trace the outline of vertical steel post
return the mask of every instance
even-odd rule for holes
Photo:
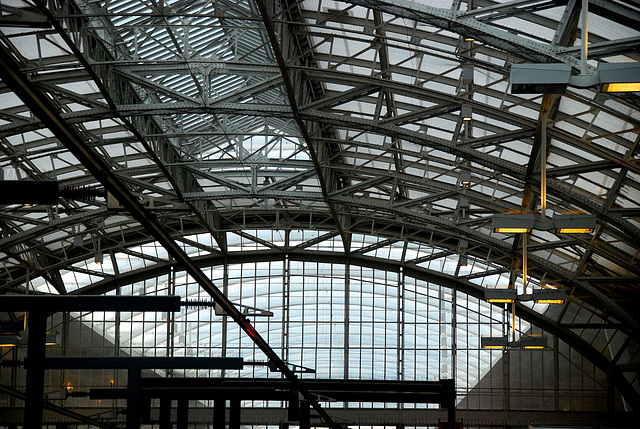
[[[310,429],[310,404],[306,401],[301,401],[300,404],[300,417],[299,428],[302,429]]]
[[[582,42],[581,49],[581,67],[580,74],[585,76],[588,72],[587,58],[588,52],[588,0],[582,0],[581,17],[581,22],[582,26],[581,33]]]
[[[189,401],[186,399],[178,399],[177,410],[177,422],[176,429],[188,429],[188,414],[189,410],[188,407]]]
[[[129,368],[128,371],[127,400],[126,429],[139,429],[140,423],[139,413],[140,403],[140,368]]]
[[[241,402],[237,399],[232,399],[234,400],[230,400],[229,413],[229,429],[240,429],[241,406]]]
[[[160,429],[172,429],[171,420],[171,411],[172,399],[164,397],[160,399],[160,410],[159,417]]]
[[[28,315],[28,344],[26,368],[26,384],[24,428],[38,428],[42,427],[43,406],[44,394],[44,362],[46,350],[46,313],[35,311],[30,311]]]
[[[541,202],[541,221],[545,222],[547,203],[547,185],[546,181],[547,147],[547,120],[548,110],[544,107],[543,110],[541,120],[541,160],[540,158],[541,166],[541,196],[540,194]]]
[[[226,400],[224,399],[215,399],[214,402],[213,425],[213,429],[225,429],[225,422],[226,418],[225,414]]]

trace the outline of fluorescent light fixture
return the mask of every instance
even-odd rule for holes
[[[520,346],[524,349],[546,349],[548,341],[546,337],[523,336],[519,342]]]
[[[15,334],[0,334],[0,347],[13,347],[19,345],[21,338],[19,335]]]
[[[542,93],[553,94],[560,94],[565,93],[571,76],[571,65],[563,63],[543,63],[539,64],[531,63],[525,63],[521,64],[513,64],[511,67],[510,77],[511,81],[511,94],[538,94]]]
[[[538,303],[551,304],[560,304],[564,303],[566,296],[566,290],[562,289],[534,289],[532,294],[534,302]]]
[[[548,340],[546,337],[538,336],[523,336],[519,341],[509,342],[507,337],[481,337],[481,348],[486,349],[495,349],[520,348],[530,350],[543,349],[547,348]]]
[[[535,215],[517,214],[495,214],[492,223],[493,232],[506,233],[528,233],[533,229],[535,222]]]
[[[632,83],[613,83],[603,84],[601,88],[601,92],[636,92],[640,91],[640,83],[636,82]]]
[[[461,172],[460,183],[463,185],[469,185],[471,182],[471,174],[469,170],[463,169]]]
[[[472,42],[475,41],[475,38],[471,36],[465,36],[464,39],[464,41],[468,42]]]
[[[508,345],[508,341],[507,337],[481,337],[481,347],[484,349],[505,349]]]
[[[601,63],[598,67],[598,73],[599,81],[601,85],[600,92],[633,92],[640,91],[640,62],[634,62],[632,63]]]
[[[485,289],[485,301],[492,303],[512,303],[516,301],[517,297],[517,289]]]
[[[472,110],[471,106],[467,105],[462,105],[461,108],[461,116],[463,121],[471,121],[472,119]]]
[[[61,344],[60,337],[60,335],[56,333],[48,333],[50,334],[46,334],[46,345],[50,346],[59,345]]]
[[[574,234],[583,233],[592,233],[596,227],[596,216],[592,215],[587,215],[580,214],[576,215],[558,215],[553,218],[553,224],[556,233]]]
[[[102,265],[104,261],[104,257],[103,253],[99,252],[97,253],[96,253],[94,261],[97,265]]]

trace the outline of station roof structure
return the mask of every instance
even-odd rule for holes
[[[424,323],[447,337],[445,350],[480,348],[480,336],[502,333],[505,309],[518,315],[520,336],[536,328],[555,337],[609,376],[630,410],[640,410],[640,320],[637,309],[640,302],[640,93],[602,93],[599,88],[568,88],[563,94],[512,94],[510,66],[522,63],[563,63],[579,73],[581,48],[581,2],[576,0],[353,0],[349,1],[183,0],[12,0],[1,2],[0,33],[0,193],[27,182],[56,182],[59,196],[55,204],[31,204],[30,195],[0,205],[0,294],[167,294],[172,280],[183,298],[226,295],[234,304],[275,313],[268,323],[254,322],[268,348],[287,355],[287,362],[314,367],[326,377],[408,378],[397,350],[422,334],[409,330],[399,314],[419,314],[420,296],[432,296],[435,314]],[[606,63],[632,63],[640,60],[640,4],[634,0],[589,0],[588,71]],[[357,304],[385,323],[383,338],[394,326],[391,343],[372,333],[371,346],[389,350],[393,375],[364,354],[352,368],[346,352],[355,340],[349,328],[349,299],[358,289]],[[540,220],[571,214],[596,216],[596,230],[585,235],[533,229],[528,235],[492,232],[494,215],[529,214]],[[472,352],[462,365],[440,351],[423,377],[456,379],[457,384],[473,390],[496,361]],[[312,305],[317,329],[323,316],[336,331],[299,332],[299,342],[329,350],[338,335],[344,358],[337,364],[323,353],[308,357],[305,347],[287,353],[282,321],[299,311],[301,320]],[[566,290],[566,302],[559,306],[520,302],[508,307],[483,303],[484,290],[509,287],[524,293],[543,288]],[[21,313],[1,314],[0,326],[5,333],[21,325]],[[221,344],[225,335],[201,324],[198,328]],[[238,342],[248,335],[247,326],[237,316]],[[540,210],[542,193],[546,199],[546,212]],[[412,295],[413,313],[404,306]]]

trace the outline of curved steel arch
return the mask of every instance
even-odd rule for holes
[[[321,125],[313,140],[318,147],[330,147],[337,150],[322,160],[323,166],[337,171],[337,175],[355,181],[372,176],[372,189],[378,179],[387,187],[376,198],[355,198],[348,186],[335,188],[325,199],[319,193],[290,190],[288,187],[314,180],[313,172],[289,176],[279,182],[251,191],[233,183],[234,177],[226,177],[226,181],[220,180],[220,187],[228,190],[220,193],[199,192],[200,189],[176,186],[173,177],[182,177],[186,173],[190,178],[201,178],[185,159],[193,160],[194,152],[185,151],[183,157],[160,156],[155,166],[138,170],[139,177],[147,175],[151,178],[146,181],[120,176],[122,182],[140,187],[149,193],[161,191],[161,185],[172,184],[176,195],[184,195],[186,201],[194,202],[194,210],[211,214],[213,205],[205,206],[205,201],[216,197],[237,201],[243,198],[247,200],[244,207],[240,204],[234,207],[231,203],[214,215],[223,217],[215,219],[206,218],[206,214],[196,220],[191,218],[196,228],[208,228],[210,232],[233,231],[244,226],[244,215],[252,217],[249,223],[259,229],[279,223],[279,215],[285,211],[274,207],[257,208],[261,198],[270,198],[277,201],[293,202],[294,208],[286,210],[289,219],[286,221],[304,227],[300,218],[305,215],[329,229],[338,227],[345,217],[356,222],[349,224],[348,233],[372,230],[360,218],[368,217],[389,230],[381,232],[382,235],[402,237],[402,228],[418,231],[421,225],[424,230],[460,239],[469,235],[473,243],[479,244],[479,250],[490,249],[505,256],[504,267],[508,267],[509,260],[517,256],[517,242],[513,246],[482,233],[489,218],[478,217],[459,225],[444,216],[429,215],[411,209],[411,203],[418,207],[422,201],[448,194],[447,198],[457,197],[454,186],[447,186],[444,182],[420,186],[420,181],[403,171],[389,172],[403,163],[398,164],[397,159],[406,156],[419,160],[415,164],[425,166],[420,152],[403,148],[395,143],[390,148],[338,139],[339,135],[330,128],[352,129],[372,132],[378,136],[401,139],[420,147],[439,149],[476,164],[476,173],[487,173],[485,176],[491,182],[507,191],[509,185],[524,183],[525,187],[540,184],[532,169],[524,169],[520,165],[483,153],[483,147],[472,144],[453,145],[447,140],[425,136],[425,134],[402,127],[405,119],[413,119],[396,115],[379,121],[342,116],[339,111],[322,111],[331,108],[333,102],[343,101],[349,97],[357,101],[364,93],[379,91],[379,98],[414,95],[421,100],[434,101],[439,105],[433,113],[436,116],[448,120],[453,118],[452,112],[459,108],[462,102],[471,104],[486,116],[495,119],[502,116],[502,125],[510,124],[520,128],[520,134],[512,136],[514,140],[530,139],[535,133],[535,119],[508,113],[473,100],[451,97],[431,89],[417,87],[393,81],[392,79],[372,78],[363,74],[353,76],[347,73],[323,69],[308,58],[313,57],[313,44],[299,46],[292,56],[295,61],[287,65],[289,71],[296,74],[304,84],[315,88],[306,92],[308,103],[300,103],[301,118]],[[221,121],[229,118],[243,120],[250,116],[252,127],[263,118],[276,118],[268,122],[291,135],[301,137],[291,121],[297,113],[280,98],[278,105],[267,103],[256,95],[253,103],[240,103],[238,98],[251,96],[251,90],[272,90],[279,85],[275,78],[278,69],[274,64],[254,64],[250,66],[220,63],[207,63],[207,58],[185,60],[184,64],[173,64],[164,69],[162,63],[146,64],[144,61],[132,66],[131,57],[124,55],[115,60],[104,53],[118,54],[120,47],[115,42],[99,34],[110,29],[98,26],[93,31],[91,19],[100,19],[108,26],[107,15],[86,8],[87,26],[72,35],[74,37],[87,36],[87,53],[76,49],[76,57],[87,68],[81,72],[50,73],[52,67],[64,66],[69,58],[61,55],[59,58],[49,58],[42,64],[30,60],[22,64],[36,77],[31,81],[65,106],[60,106],[61,111],[67,104],[80,103],[91,109],[61,114],[67,124],[81,126],[92,120],[130,118],[138,129],[151,133],[142,137],[160,140],[168,148],[173,149],[168,139],[190,138],[189,133],[165,126],[168,115],[178,114],[188,118],[188,114],[210,114]],[[628,211],[612,211],[607,198],[596,201],[593,194],[575,191],[563,183],[551,181],[548,189],[562,204],[561,207],[596,213],[602,221],[604,233],[631,249],[619,249],[612,244],[600,245],[598,243],[568,237],[561,242],[567,246],[574,245],[579,254],[583,249],[589,255],[587,262],[592,263],[588,267],[601,279],[616,280],[612,274],[622,272],[639,273],[632,251],[638,249],[634,243],[640,242],[640,229],[635,221],[632,206]],[[462,34],[472,28],[484,34],[484,40],[516,56],[515,61],[525,59],[544,60],[552,57],[575,65],[576,50],[570,47],[548,46],[508,33],[494,30],[491,20],[478,18],[478,11],[448,11],[436,8],[422,9],[415,2],[397,1],[360,0],[351,2],[354,4],[367,4],[381,10],[395,11],[419,22],[427,22]],[[262,69],[270,78],[246,90],[239,91],[211,101],[193,95],[193,88],[188,88],[189,95],[172,86],[173,80],[164,85],[144,76],[145,69],[151,76],[162,72],[181,74],[196,81],[207,73],[232,74],[238,76],[255,76]],[[637,141],[626,140],[615,135],[610,140],[621,144],[629,151],[625,154],[618,152],[597,152],[599,159],[605,160],[587,169],[584,165],[559,167],[557,174],[586,173],[605,167],[608,177],[616,180],[613,197],[622,193],[619,189],[633,179],[629,172],[636,174],[640,172],[633,162]],[[539,257],[529,258],[538,268],[563,278],[567,285],[575,286],[598,299],[598,306],[625,322],[632,335],[639,331],[637,321],[602,291],[585,280],[579,273],[563,272],[561,266]],[[390,168],[385,173],[384,168],[346,174],[347,165],[341,163],[342,148],[351,144],[357,149],[369,149],[383,152],[380,159]],[[0,246],[21,245],[53,231],[55,225],[69,226],[74,221],[52,220],[43,215],[22,225],[23,232],[2,240]],[[6,111],[10,124],[0,125],[0,139],[43,129],[43,125],[24,115],[25,109],[15,108],[15,112]],[[37,147],[46,154],[46,146],[55,143],[51,137],[26,143],[24,153],[7,143],[3,148],[12,162],[27,164]],[[295,29],[292,40],[302,44],[305,34],[310,38],[320,33],[318,24],[315,31],[303,28],[305,20],[298,17],[283,18],[275,24]],[[91,68],[94,67],[98,82],[101,78],[105,85],[97,93],[81,94],[62,88],[62,84],[81,83],[93,77]],[[392,204],[381,200],[393,193],[387,190],[400,181],[404,190],[413,186],[419,196],[411,201],[394,201]],[[152,94],[154,90],[180,101],[176,103],[162,103],[158,96],[150,97],[151,103],[145,103],[141,97],[131,97],[133,84],[147,89],[147,93]],[[323,85],[335,83],[354,86],[356,89],[341,100],[329,90],[324,97],[321,90]],[[47,254],[53,249],[55,256],[61,260],[66,256],[65,249],[50,245],[52,243],[43,239],[33,245],[33,251]],[[549,136],[577,147],[586,147],[584,143],[572,133],[549,129]],[[128,83],[129,92],[118,98],[120,104],[110,103],[109,109],[98,100],[121,88],[120,84]],[[519,209],[509,201],[487,201],[479,205],[490,212]],[[384,28],[364,27],[375,32],[375,42],[384,48],[375,48],[382,56],[384,50],[394,47],[392,41],[385,40]],[[314,211],[309,206],[311,202],[333,204],[341,209],[342,220],[328,217],[326,207]],[[620,42],[595,43],[600,55],[620,52]],[[140,140],[140,136],[122,136],[118,139],[95,142],[96,147],[122,141],[123,145]],[[83,11],[78,10],[71,14],[67,9],[57,19],[71,25]],[[114,244],[113,251],[133,243],[131,238],[136,231],[143,231],[135,224],[121,244]],[[603,256],[607,263],[618,265],[621,269],[609,271],[589,256]],[[6,286],[18,285],[23,279],[19,269],[8,271],[7,277],[14,277]],[[365,63],[357,57],[337,56],[337,60],[359,66]],[[480,6],[494,10],[509,11],[509,4],[487,6],[488,2],[479,0]],[[103,46],[90,66],[83,56],[89,54],[92,48]],[[453,169],[448,172],[443,168],[439,171],[450,178],[456,176],[456,161],[444,163]],[[602,101],[578,98],[592,109],[603,108]],[[582,130],[592,126],[580,119],[566,121]],[[368,68],[388,70],[389,60],[376,62]],[[91,176],[73,177],[72,182],[91,184]],[[484,50],[487,55],[505,59],[506,55],[497,54],[494,48]],[[631,113],[624,120],[636,128],[640,126]],[[123,123],[113,125],[109,133],[128,129]],[[70,253],[69,265],[83,258],[79,253]],[[20,213],[5,213],[9,222],[18,221]],[[509,135],[490,136],[482,144],[488,144],[493,137],[499,143]],[[65,265],[51,262],[44,268],[54,271]],[[202,132],[213,126],[204,120],[196,131]],[[355,17],[341,11],[347,24],[353,24]],[[477,201],[481,196],[467,190],[465,197]],[[555,243],[537,243],[538,249],[548,250]],[[129,157],[129,160],[152,158],[149,153]],[[529,108],[538,109],[535,100],[522,101]],[[221,127],[219,140],[222,141],[231,137]],[[453,84],[455,79],[433,79],[437,83]],[[290,4],[287,13],[293,13],[302,3]],[[304,55],[304,67],[295,62],[296,55]],[[60,174],[74,174],[73,167],[58,170]],[[170,229],[177,224],[170,220],[159,219]],[[395,106],[405,110],[410,105],[395,100]],[[124,157],[112,159],[114,166],[122,166]],[[366,94],[365,104],[373,105],[373,95]],[[498,73],[504,73],[509,65],[495,66]],[[455,47],[455,38],[447,37],[447,46]],[[492,95],[492,88],[480,89],[479,93]],[[538,15],[526,15],[531,22],[541,19]],[[401,66],[394,66],[403,76],[409,76]],[[72,215],[74,220],[84,219],[85,214]],[[143,21],[146,26],[153,21],[148,15]],[[58,28],[77,29],[75,25],[59,26]],[[628,40],[636,50],[639,41]],[[167,162],[172,173],[162,170]],[[118,232],[110,232],[111,237],[117,240]],[[602,0],[591,0],[602,8]],[[220,239],[220,247],[224,253],[224,239]],[[611,5],[612,8],[625,9],[619,4]],[[258,26],[252,24],[252,31],[258,33]],[[250,128],[238,129],[238,136]],[[97,138],[98,131],[87,132]],[[324,60],[325,57],[317,54],[316,60]],[[637,183],[632,182],[630,187],[638,189]],[[58,154],[52,150],[48,154],[54,157]],[[535,3],[518,0],[518,4]],[[534,146],[529,141],[524,142],[527,147]],[[120,172],[129,174],[130,170],[122,169]],[[177,12],[171,11],[171,16],[178,16]],[[155,123],[152,131],[147,125]],[[558,152],[560,157],[568,152]],[[533,156],[529,162],[536,163]],[[357,40],[366,40],[366,35]],[[570,258],[569,252],[563,258]],[[38,225],[29,230],[25,228]]]

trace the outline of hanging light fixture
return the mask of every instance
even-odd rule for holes
[[[508,345],[508,337],[481,337],[481,347],[484,349],[505,349]]]
[[[556,233],[574,234],[581,233],[592,233],[596,227],[596,217],[593,215],[585,215],[582,214],[578,215],[556,215],[553,219],[553,227]]]
[[[546,349],[548,341],[546,337],[538,336],[523,336],[518,343],[519,346],[524,349]]]
[[[562,289],[534,289],[532,295],[532,299],[535,303],[548,304],[563,304],[566,298],[566,290]]]
[[[534,228],[535,220],[535,215],[531,214],[497,214],[493,216],[492,225],[493,232],[506,233],[529,233]]]
[[[20,344],[21,338],[18,334],[0,334],[0,347],[14,347]]]
[[[463,104],[461,107],[461,116],[463,121],[471,121],[472,119],[472,109],[470,105]]]
[[[493,232],[512,234],[523,233],[528,233],[533,230],[544,231],[553,231],[556,233],[573,234],[594,232],[597,225],[596,216],[587,214],[556,215],[553,219],[537,220],[533,214],[497,214],[492,217],[492,228]]]
[[[508,348],[511,349],[538,350],[546,349],[548,346],[548,341],[547,337],[539,336],[523,336],[517,341],[508,341],[508,337],[481,337],[481,348],[486,349],[494,349],[503,350]]]
[[[517,297],[517,290],[512,288],[508,289],[485,289],[485,301],[492,303],[512,303],[516,301]]]

